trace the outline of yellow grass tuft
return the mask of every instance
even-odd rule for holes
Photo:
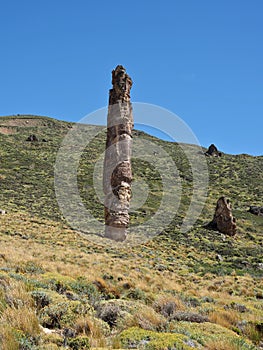
[[[240,316],[238,312],[234,310],[218,310],[213,312],[209,315],[209,317],[210,321],[214,323],[218,324],[222,326],[230,329],[237,324],[240,319]]]
[[[26,306],[22,306],[22,307],[17,309],[9,307],[5,309],[5,310],[2,315],[2,320],[3,324],[7,324],[11,326],[13,329],[18,330],[22,332],[26,335],[36,336],[40,333],[40,329],[37,317],[34,310]]]

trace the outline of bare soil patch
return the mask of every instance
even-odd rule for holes
[[[0,133],[3,134],[8,135],[15,134],[17,132],[16,128],[12,127],[10,127],[0,126]]]
[[[47,125],[45,121],[41,119],[29,118],[13,118],[11,119],[2,121],[1,124],[5,126],[11,126],[26,127],[43,126]]]

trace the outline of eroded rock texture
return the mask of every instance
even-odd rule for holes
[[[104,163],[103,185],[105,197],[104,208],[105,206],[105,237],[118,241],[124,241],[127,235],[127,228],[129,224],[129,207],[131,196],[131,185],[132,179],[131,158],[132,136],[133,123],[132,106],[130,100],[130,90],[132,86],[132,80],[127,74],[123,66],[119,65],[112,72],[112,82],[113,88],[110,90],[107,123],[107,134],[106,149]]]
[[[209,225],[211,227],[218,230],[219,231],[230,236],[234,236],[236,233],[236,221],[232,214],[232,211],[230,201],[224,197],[220,197],[217,203],[213,220]]]

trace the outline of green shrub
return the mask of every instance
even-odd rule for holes
[[[74,292],[83,297],[87,297],[91,306],[96,307],[100,302],[103,298],[103,296],[98,290],[95,285],[86,281],[83,277],[79,277],[76,281],[70,283],[69,286]]]
[[[131,299],[138,300],[145,300],[146,298],[145,292],[143,291],[139,288],[135,288],[130,290],[129,291],[126,295],[126,297]]]
[[[61,303],[52,304],[43,308],[40,313],[40,319],[43,326],[49,328],[62,328],[63,325],[68,325],[72,324],[76,316],[74,314],[71,308],[70,307],[69,303],[65,302],[59,302]]]
[[[68,346],[73,350],[85,350],[90,349],[90,345],[89,338],[85,336],[79,336],[68,340]]]
[[[148,350],[166,350],[170,349],[183,350],[192,350],[194,347],[187,345],[188,338],[182,334],[160,333],[152,331],[147,330],[143,330],[136,327],[132,327],[127,330],[123,331],[118,338],[123,346],[129,348],[138,348]]]
[[[16,267],[16,273],[22,272],[23,273],[38,274],[42,274],[44,273],[44,269],[39,265],[32,261],[29,261]]]
[[[51,303],[51,299],[49,295],[44,291],[38,290],[36,290],[31,293],[31,294],[36,304],[36,306],[38,310],[47,306]]]

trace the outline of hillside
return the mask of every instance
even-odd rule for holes
[[[13,116],[0,118],[0,208],[7,213],[0,216],[0,313],[1,317],[0,338],[0,349],[62,349],[66,345],[70,349],[102,348],[109,349],[205,349],[212,350],[263,349],[263,259],[263,218],[247,212],[250,205],[263,205],[263,157],[223,154],[220,158],[208,157],[209,185],[207,200],[201,215],[188,233],[181,233],[180,226],[188,209],[193,189],[193,176],[189,162],[178,144],[162,141],[137,130],[136,135],[155,144],[165,150],[175,162],[181,182],[182,194],[178,212],[166,229],[153,239],[140,245],[119,247],[99,245],[74,230],[63,217],[56,200],[54,184],[54,164],[63,139],[72,128],[73,124],[45,117],[27,116]],[[102,127],[100,133],[88,144],[82,155],[77,174],[79,191],[83,204],[94,216],[103,222],[103,206],[100,202],[93,187],[93,167],[105,148],[105,132]],[[149,192],[146,202],[131,212],[131,224],[135,227],[150,218],[159,207],[162,199],[161,174],[150,164],[143,160],[133,159],[134,179],[147,182]],[[230,199],[237,222],[238,232],[236,236],[229,237],[203,227],[212,219],[217,199],[223,195]],[[26,141],[30,135],[35,135],[38,141]],[[195,158],[198,151],[194,146],[189,145]],[[90,126],[83,126],[88,134]]]

